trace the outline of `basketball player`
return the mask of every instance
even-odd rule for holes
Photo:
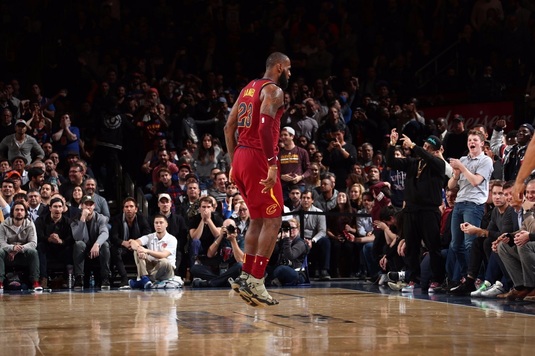
[[[267,57],[265,74],[262,79],[253,80],[242,90],[237,101],[233,107],[225,127],[226,142],[232,165],[228,178],[235,183],[249,208],[251,221],[245,237],[245,258],[242,269],[242,274],[235,280],[228,279],[233,289],[250,305],[262,307],[278,304],[278,301],[271,297],[264,285],[265,270],[275,245],[280,227],[283,208],[282,188],[278,171],[279,166],[277,157],[280,125],[280,119],[284,111],[283,106],[284,90],[289,82],[291,64],[289,58],[282,53],[276,52]]]

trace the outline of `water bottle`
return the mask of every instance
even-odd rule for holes
[[[89,282],[89,285],[90,289],[94,289],[95,287],[95,278],[93,272],[91,271]]]
[[[74,284],[74,278],[73,269],[73,265],[67,265],[68,279],[68,288],[71,289],[73,288]]]
[[[72,289],[73,287],[73,280],[74,278],[72,273],[69,273],[68,276],[68,289]]]

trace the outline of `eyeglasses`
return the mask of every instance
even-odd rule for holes
[[[290,226],[290,229],[295,230],[299,228],[295,226]]]
[[[241,212],[243,212],[248,210],[249,209],[243,208],[238,210]]]

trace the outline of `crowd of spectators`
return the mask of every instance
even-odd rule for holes
[[[238,264],[247,218],[243,198],[228,180],[229,162],[222,129],[241,87],[254,77],[267,52],[278,50],[287,54],[292,62],[292,80],[285,96],[285,110],[281,123],[281,174],[288,213],[294,212],[305,221],[292,220],[292,227],[301,226],[310,254],[311,272],[319,278],[362,276],[375,277],[383,270],[373,240],[392,224],[392,214],[381,211],[386,207],[403,207],[405,172],[389,169],[383,156],[394,128],[421,147],[430,134],[442,139],[445,159],[462,157],[469,131],[461,112],[449,120],[427,117],[423,103],[437,102],[448,93],[466,93],[465,102],[525,99],[535,103],[535,90],[525,91],[535,59],[535,27],[530,3],[518,0],[411,2],[399,0],[378,1],[210,2],[136,1],[109,3],[95,0],[69,3],[26,1],[4,3],[1,23],[4,52],[0,59],[0,104],[3,110],[0,125],[0,169],[2,176],[0,204],[4,218],[9,218],[17,194],[38,191],[46,211],[31,210],[32,220],[46,220],[49,225],[66,224],[52,207],[53,202],[72,226],[85,221],[84,205],[92,205],[101,229],[113,230],[125,221],[121,197],[115,196],[119,163],[143,190],[149,203],[149,216],[160,214],[173,219],[178,242],[177,273],[185,277],[187,269],[204,262],[214,240],[219,243],[223,221],[234,218],[238,232],[228,244]],[[490,138],[488,154],[492,154],[496,170],[503,166],[504,180],[512,179],[511,172],[517,172],[523,148],[533,134],[533,126],[519,127],[518,134],[506,134],[513,141],[502,143],[515,153],[507,156],[500,147],[506,123],[498,122]],[[63,257],[64,265],[73,265],[77,277],[85,272],[80,255],[95,243],[102,249],[104,232],[93,239],[76,236],[53,239],[37,230],[36,243],[61,245],[67,242],[76,252],[60,249],[51,258]],[[456,42],[459,62],[432,80],[438,91],[418,87],[413,74],[446,47]],[[119,264],[121,285],[126,285],[120,246],[125,237],[113,238],[103,254],[89,253],[104,263]],[[119,200],[118,216],[109,224],[110,213],[106,200]],[[407,146],[396,147],[396,157],[410,157],[413,153]],[[42,245],[38,256],[46,256],[51,246]],[[209,266],[229,272],[218,260]],[[327,217],[303,212],[337,212]],[[103,283],[107,283],[108,269],[101,266]],[[523,117],[519,122],[532,121],[534,112]],[[41,283],[49,272],[41,269]],[[358,211],[359,218],[347,218]]]

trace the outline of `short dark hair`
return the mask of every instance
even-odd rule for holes
[[[44,174],[44,172],[41,168],[37,167],[34,167],[28,170],[28,177],[31,181],[31,179],[39,176]]]
[[[16,193],[13,197],[13,201],[17,202],[18,201],[23,200],[28,201],[28,198],[26,193],[24,193],[18,192],[20,193]]]
[[[165,220],[167,223],[168,221],[168,220],[166,216],[162,214],[158,213],[156,215],[155,213],[154,219],[153,221],[157,219],[157,218],[161,218]]]
[[[131,202],[130,201],[134,203],[135,207],[138,208],[138,204],[136,200],[132,197],[128,197],[123,200],[122,204],[123,208],[124,206],[127,202]]]
[[[266,69],[274,67],[277,64],[285,62],[283,61],[290,60],[288,56],[280,52],[273,52],[273,53],[269,55],[266,61]]]
[[[510,180],[506,182],[505,182],[503,186],[503,190],[508,189],[514,186],[515,182],[514,180]]]

